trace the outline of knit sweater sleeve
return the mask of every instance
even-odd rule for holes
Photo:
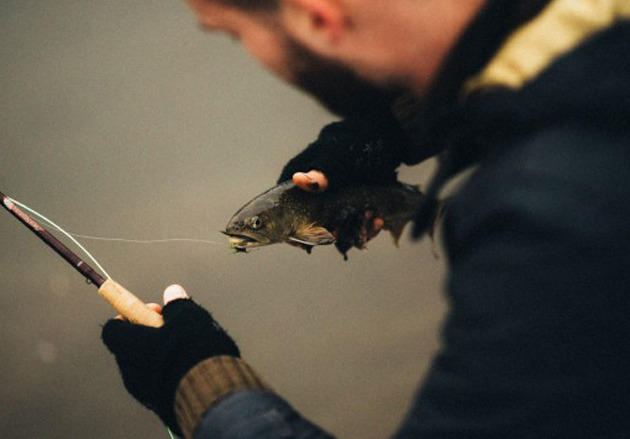
[[[175,410],[180,427],[186,439],[235,438],[244,439],[255,438],[260,439],[285,437],[322,439],[332,437],[297,413],[288,403],[271,391],[269,386],[262,381],[248,364],[239,358],[222,356],[210,358],[198,364],[185,375],[178,386],[175,401]]]

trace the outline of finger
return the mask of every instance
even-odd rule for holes
[[[153,311],[159,314],[163,313],[162,312],[162,306],[158,304],[154,303],[150,303],[146,304],[146,306]]]
[[[163,313],[162,312],[162,306],[158,304],[154,303],[147,303],[146,306],[153,311],[159,314]],[[114,317],[115,320],[128,320],[120,314],[119,314]]]
[[[209,312],[202,307],[195,303],[192,299],[180,297],[164,305],[162,314],[165,322],[165,326],[184,324],[186,325],[195,324],[191,322],[199,322],[209,318],[212,318]]]
[[[136,325],[124,320],[111,319],[105,324],[102,330],[101,336],[103,341],[107,347],[112,353],[117,354],[123,352],[132,352],[137,351],[140,346],[148,345],[159,329],[140,325]]]
[[[319,193],[323,192],[327,189],[328,185],[328,181],[325,175],[320,171],[312,170],[307,173],[300,172],[293,174],[293,180],[296,185],[302,189],[309,192]]]
[[[173,284],[166,288],[163,294],[163,300],[165,305],[175,300],[180,299],[188,299],[189,297],[186,292],[182,286],[177,284]]]
[[[368,241],[372,239],[379,234],[380,230],[384,227],[384,221],[382,218],[376,217],[371,222],[367,227],[367,239]]]
[[[361,239],[366,242],[375,237],[384,226],[384,220],[380,217],[376,216],[374,210],[369,209],[364,212],[360,235]]]

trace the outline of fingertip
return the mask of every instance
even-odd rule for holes
[[[301,172],[299,172],[294,174],[292,178],[294,183],[295,184],[301,189],[307,191],[311,191],[309,184],[310,182],[308,177],[305,173]]]
[[[303,190],[316,193],[322,192],[326,190],[328,185],[328,181],[324,174],[320,171],[312,170],[307,173],[302,172],[298,172],[293,175],[293,182],[299,187]]]
[[[307,173],[307,174],[311,180],[312,179],[317,185],[317,192],[322,192],[326,190],[328,186],[328,181],[326,176],[320,171],[316,170],[312,170]]]
[[[161,314],[162,312],[162,306],[158,304],[154,303],[147,303],[146,306],[153,311],[159,313],[157,314]]]
[[[182,286],[177,284],[173,284],[166,288],[163,294],[163,300],[164,304],[168,304],[168,303],[178,299],[188,299],[189,297],[186,292]]]

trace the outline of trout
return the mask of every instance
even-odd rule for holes
[[[365,219],[381,218],[383,222],[383,229],[390,231],[396,246],[406,224],[414,217],[425,196],[417,187],[401,183],[389,185],[362,185],[345,187],[338,190],[315,194],[301,190],[290,180],[272,188],[259,195],[239,209],[229,221],[224,232],[228,237],[230,247],[239,253],[254,248],[283,242],[305,249],[309,254],[314,246],[334,244],[337,240],[338,228],[336,224],[345,212],[365,212]],[[354,245],[362,249],[366,241],[379,232],[362,230],[359,242]]]

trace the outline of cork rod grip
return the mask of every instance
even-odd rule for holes
[[[121,315],[133,323],[153,327],[161,327],[164,323],[162,316],[156,312],[146,307],[144,303],[121,285],[111,279],[107,279],[100,287],[98,291],[101,296],[105,298]]]

